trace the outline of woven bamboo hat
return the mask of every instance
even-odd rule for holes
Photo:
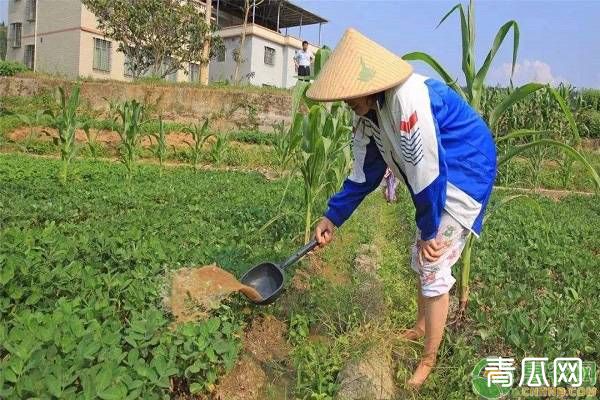
[[[346,32],[330,56],[316,79],[307,92],[307,96],[313,100],[326,101],[343,100],[360,97],[380,92],[398,85],[409,77],[413,70],[412,66],[401,58],[363,35],[354,29],[350,28]]]

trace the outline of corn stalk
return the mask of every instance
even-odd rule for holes
[[[60,148],[61,164],[58,176],[61,183],[66,184],[70,163],[75,156],[78,149],[75,140],[77,129],[82,129],[87,132],[90,127],[77,116],[77,110],[79,103],[80,85],[74,86],[68,99],[63,88],[58,87],[55,98],[59,109],[55,112],[49,109],[44,111],[43,114],[48,116],[50,120],[50,126],[58,131],[58,137],[53,138],[54,144]]]
[[[322,105],[315,105],[311,107],[308,115],[303,116],[302,130],[303,138],[297,161],[304,183],[305,233],[305,242],[309,240],[315,212],[325,199],[336,191],[340,186],[349,169],[351,160],[349,147],[350,141],[350,128],[345,124],[348,112],[344,105],[339,104],[330,112]]]
[[[192,138],[192,142],[184,142],[190,147],[192,154],[192,164],[195,171],[197,171],[197,166],[202,150],[204,143],[213,135],[209,133],[209,120],[207,117],[202,125],[196,124],[193,125],[193,128],[185,128],[184,131],[190,134]]]
[[[221,133],[216,136],[216,140],[211,148],[210,152],[210,156],[213,162],[217,165],[221,165],[225,157],[228,152],[230,147],[228,138],[227,138],[226,134]]]
[[[135,168],[135,164],[137,157],[142,136],[141,129],[146,122],[144,118],[145,114],[144,105],[134,100],[129,100],[119,104],[111,103],[110,107],[116,122],[116,129],[121,139],[120,152],[121,162],[125,165],[127,172],[126,178],[129,183],[132,179]]]
[[[157,133],[151,133],[151,136],[155,138],[156,142],[156,146],[154,150],[154,155],[158,158],[160,167],[161,167],[160,174],[162,175],[164,165],[164,161],[167,155],[167,151],[166,132],[164,122],[162,118],[163,117],[159,117],[159,128]]]

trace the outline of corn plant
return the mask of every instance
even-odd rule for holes
[[[297,160],[304,183],[305,231],[305,241],[309,241],[314,216],[318,208],[326,198],[338,190],[350,167],[351,159],[349,146],[350,142],[350,129],[345,120],[347,111],[342,105],[335,105],[330,113],[323,105],[315,105],[310,108],[309,114],[303,116],[302,129],[303,136],[300,150],[297,156]]]
[[[230,146],[229,141],[226,135],[221,133],[216,136],[216,140],[213,144],[210,150],[210,156],[213,162],[217,165],[221,165],[225,157],[229,150]]]
[[[144,119],[145,115],[144,105],[135,100],[129,100],[122,103],[111,103],[110,107],[116,123],[116,130],[119,135],[121,140],[120,151],[121,162],[125,165],[127,172],[126,178],[129,182],[133,175],[136,161],[142,136],[141,129],[146,122]]]
[[[165,126],[162,117],[159,117],[158,132],[156,133],[151,133],[151,136],[156,139],[156,146],[154,150],[154,155],[158,158],[160,167],[161,167],[160,173],[162,176],[162,172],[164,165],[164,161],[166,157],[167,153],[167,148]]]
[[[453,13],[457,11],[460,15],[460,21],[462,40],[462,70],[465,76],[466,86],[463,90],[454,78],[431,56],[422,52],[411,52],[402,57],[407,60],[419,60],[428,64],[457,92],[467,99],[476,110],[480,111],[481,100],[484,89],[484,82],[496,54],[510,30],[513,30],[513,43],[511,77],[515,67],[519,43],[519,28],[517,22],[513,20],[507,22],[499,28],[492,45],[481,67],[477,69],[475,65],[475,24],[474,1],[470,0],[466,13],[462,4],[455,5],[440,21],[438,27]]]
[[[61,164],[58,176],[61,183],[66,184],[68,173],[68,168],[78,149],[75,140],[77,129],[82,129],[87,132],[89,128],[88,124],[80,119],[76,112],[79,104],[80,85],[74,86],[68,99],[63,88],[61,87],[57,89],[56,100],[59,109],[55,112],[49,109],[44,111],[43,114],[48,116],[50,120],[49,126],[56,129],[58,133],[58,137],[53,138],[53,143],[60,147]]]
[[[213,135],[209,133],[209,119],[207,118],[202,125],[194,124],[192,128],[185,128],[184,131],[190,134],[192,138],[192,142],[184,142],[190,147],[192,154],[192,162],[194,170],[197,170],[197,165],[200,158],[202,152],[202,148],[205,142]]]

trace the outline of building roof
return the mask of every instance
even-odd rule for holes
[[[284,28],[329,22],[327,20],[286,0],[265,0],[261,3],[256,5],[255,15],[254,17],[256,23],[274,30],[278,28]],[[244,10],[245,0],[213,0],[213,7],[217,7],[217,3],[219,3],[219,10],[243,18]],[[252,22],[252,8],[253,0],[250,0],[251,7],[248,20]],[[278,10],[279,12],[279,26],[278,24]],[[260,1],[256,0],[257,4]]]

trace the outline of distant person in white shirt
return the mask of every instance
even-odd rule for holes
[[[294,60],[297,72],[299,77],[310,76],[310,66],[313,60],[314,60],[314,56],[312,52],[308,48],[308,42],[303,40],[302,46],[302,50],[296,53]]]

